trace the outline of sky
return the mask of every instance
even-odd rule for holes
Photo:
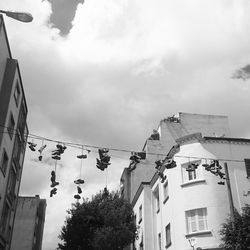
[[[153,129],[157,128],[160,120],[179,112],[185,112],[228,116],[233,137],[250,138],[250,100],[250,80],[235,79],[231,78],[235,71],[250,63],[250,1],[246,0],[154,0],[105,0],[44,1],[36,0],[1,0],[0,9],[31,12],[34,18],[33,23],[23,23],[4,17],[13,58],[18,59],[28,106],[28,124],[30,133],[58,141],[63,141],[102,147],[140,151]],[[60,183],[57,194],[50,199],[50,172],[55,168],[55,160],[51,160],[51,152],[56,146],[56,142],[35,140],[38,149],[44,142],[47,146],[43,153],[43,162],[38,161],[39,152],[33,152],[27,148],[24,165],[20,194],[30,196],[39,195],[47,200],[47,205],[43,244],[43,250],[56,249],[58,237],[66,215],[66,210],[70,208],[76,193],[75,179],[80,177],[81,162],[76,156],[82,153],[81,149],[68,147],[57,165],[57,179]],[[118,189],[120,177],[124,168],[129,164],[129,153],[110,151],[112,165],[108,167],[108,172],[104,173],[95,167],[97,150],[91,148],[88,158],[83,161],[81,176],[85,181],[82,197],[89,197],[107,185],[110,190]]]

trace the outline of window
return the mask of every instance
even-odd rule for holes
[[[250,159],[244,159],[245,163],[246,170],[247,176],[247,178],[250,178]]]
[[[4,148],[2,156],[1,163],[0,167],[4,175],[5,175],[8,164],[8,156],[5,150]]]
[[[168,181],[163,185],[163,191],[164,199],[163,203],[164,203],[168,200],[169,196]]]
[[[201,209],[197,209],[186,211],[186,216],[187,232],[189,233],[193,233],[203,231],[208,229],[207,224],[207,209],[205,208],[199,208]]]
[[[15,101],[17,106],[18,106],[20,97],[20,90],[19,85],[17,80],[15,91],[14,94]]]
[[[160,210],[160,206],[159,193],[159,188],[157,187],[153,194],[154,194],[155,206],[156,212],[157,214]]]
[[[138,223],[140,224],[142,220],[142,205],[140,205],[139,210],[139,219]]]
[[[10,214],[10,208],[6,202],[5,203],[3,209],[2,215],[0,223],[0,232],[5,235],[7,226],[9,220]]]
[[[10,116],[7,130],[8,130],[9,135],[11,139],[12,139],[14,132],[15,125],[15,121],[13,116],[11,112]]]
[[[143,250],[143,239],[140,243],[139,248],[140,246],[140,250]]]
[[[182,166],[182,175],[183,183],[191,182],[191,181],[203,179],[202,168],[200,165],[201,162],[199,162],[195,161],[195,162],[190,162],[192,163],[197,164],[198,162],[199,166],[197,168],[192,171],[187,171],[188,165],[191,163],[189,162],[183,165]]]
[[[7,195],[9,195],[11,199],[11,201],[14,197],[16,184],[16,174],[12,166],[9,176],[9,177],[7,189]]]
[[[22,105],[20,111],[19,117],[18,120],[18,130],[22,138],[24,139],[24,134],[27,133],[25,130],[26,123],[27,111],[25,107],[25,104],[23,100]]]
[[[162,249],[161,246],[161,233],[159,233],[158,236],[158,249],[161,250]]]
[[[17,135],[15,139],[14,147],[13,152],[13,158],[16,164],[19,164],[19,161],[22,149],[22,144],[19,136]]]
[[[166,248],[168,248],[171,244],[171,238],[170,227],[170,223],[165,227],[166,239]]]

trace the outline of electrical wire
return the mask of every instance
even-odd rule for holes
[[[115,148],[104,147],[92,145],[90,145],[78,143],[64,141],[51,139],[46,137],[29,133],[30,134],[24,133],[23,134],[23,135],[33,140],[39,140],[57,143],[63,144],[73,148],[77,148],[79,149],[86,148],[97,149],[102,148],[106,148],[110,150],[111,151],[121,152],[128,153],[138,152],[139,151],[123,149]],[[176,155],[173,157],[182,158],[193,159],[197,159],[202,160],[200,159],[209,160],[214,160],[214,158],[212,158],[197,156]],[[0,133],[7,133],[15,135],[20,135],[18,130],[8,127],[1,125],[0,126],[1,127],[5,128],[9,131],[0,131]],[[234,159],[215,158],[220,161],[235,162],[244,162],[244,160]],[[158,156],[167,157],[167,154],[157,153],[153,153],[147,152],[147,155],[151,155]]]

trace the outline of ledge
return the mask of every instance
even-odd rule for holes
[[[203,230],[205,231],[200,231],[186,234],[185,237],[187,238],[200,235],[206,235],[211,234],[212,236],[212,232],[209,230]]]
[[[197,179],[195,180],[194,180],[181,184],[181,187],[184,187],[189,186],[194,184],[205,183],[206,183],[206,180],[204,179]]]

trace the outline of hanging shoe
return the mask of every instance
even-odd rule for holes
[[[61,159],[61,157],[57,155],[53,156],[52,155],[52,159],[59,160]]]
[[[81,195],[77,194],[73,196],[75,197],[74,198],[78,200],[82,198],[79,196]]]
[[[217,172],[220,178],[223,179],[225,175],[225,173],[223,173],[218,170]]]
[[[77,158],[82,159],[86,159],[87,157],[87,155],[81,154],[83,155],[78,155]]]
[[[51,171],[51,178],[50,179],[52,183],[55,182],[56,176],[55,175],[55,171]]]
[[[104,171],[105,169],[105,167],[100,160],[96,158],[97,162],[96,167],[101,170]]]
[[[82,179],[78,179],[73,182],[78,185],[80,184],[84,184],[84,180]]]
[[[54,187],[60,184],[58,183],[60,182],[53,181],[51,185],[49,186],[53,188]]]
[[[214,159],[210,165],[210,169],[212,170],[215,170],[216,159],[215,161]]]
[[[129,166],[129,170],[132,171],[135,169],[136,169],[136,167],[137,163],[133,162],[131,162]]]
[[[176,167],[177,166],[175,161],[173,159],[169,159],[164,163],[162,164],[164,165],[166,169],[171,169]]]
[[[42,151],[46,148],[46,145],[44,145],[42,146],[38,149],[38,151],[41,155]]]
[[[57,150],[53,150],[52,153],[53,156],[60,156],[62,154]]]
[[[206,171],[210,171],[210,165],[208,164],[202,164],[202,165],[205,169]]]
[[[161,178],[161,183],[164,183],[167,177],[167,176],[164,175],[162,179]]]
[[[57,194],[57,188],[53,188],[50,192],[50,197],[51,197],[56,194]]]
[[[41,155],[39,156],[38,157],[39,161],[42,161],[42,157],[44,156]]]
[[[82,193],[82,189],[78,186],[77,185],[77,190],[78,194],[81,194]]]
[[[225,182],[221,181],[216,184],[222,185],[225,185]]]
[[[154,168],[159,169],[163,164],[162,160],[157,160],[156,162],[155,160],[156,167]]]
[[[36,151],[35,147],[38,145],[32,142],[28,142],[29,147],[32,151]]]

